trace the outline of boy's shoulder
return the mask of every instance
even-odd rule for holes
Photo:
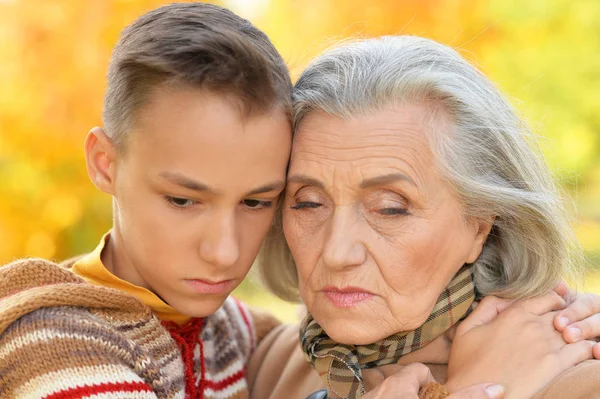
[[[153,392],[165,394],[159,397],[183,398],[183,391],[178,377],[183,373],[181,362],[177,360],[178,349],[155,316],[136,324],[132,321],[126,324],[112,318],[112,314],[97,309],[73,306],[39,307],[15,320],[0,335],[0,373],[3,377],[0,383],[0,397],[23,397],[31,395],[38,397],[79,397],[81,392],[118,397],[139,397],[156,398]],[[141,334],[153,337],[151,344],[139,338]]]
[[[41,309],[62,307],[71,308],[85,308],[92,312],[99,311],[110,313],[115,320],[122,319],[145,319],[151,316],[150,310],[137,299],[127,294],[113,289],[92,285],[66,268],[54,262],[48,260],[35,258],[27,258],[18,260],[0,267],[0,335],[14,322],[24,316]]]
[[[41,286],[60,283],[80,283],[84,281],[65,268],[54,262],[49,260],[38,258],[23,258],[4,265],[0,269],[0,299],[15,293]]]
[[[264,336],[274,328],[282,323],[268,312],[253,308],[235,298],[230,296],[216,312],[205,319],[205,327],[203,331],[203,340],[206,342],[218,342],[221,346],[228,341],[242,352],[247,362],[250,356]]]

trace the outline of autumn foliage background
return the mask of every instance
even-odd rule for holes
[[[499,85],[513,100],[542,138],[541,144],[548,162],[577,208],[576,232],[586,253],[590,268],[585,287],[600,293],[600,103],[600,2],[596,0],[300,0],[231,0],[214,3],[226,6],[252,21],[267,33],[287,61],[295,78],[311,58],[338,40],[349,37],[405,33],[425,36],[456,47]],[[93,249],[100,237],[111,225],[110,199],[96,190],[88,180],[83,157],[83,139],[90,128],[99,124],[108,60],[122,28],[144,12],[171,1],[145,0],[0,0],[0,264],[25,255],[61,259]],[[251,301],[267,304],[288,319],[289,314],[252,284],[245,284],[238,293]]]

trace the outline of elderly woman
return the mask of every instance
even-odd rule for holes
[[[405,36],[373,39],[342,46],[321,56],[303,73],[295,87],[295,135],[281,224],[276,224],[265,246],[260,264],[268,286],[284,299],[301,298],[309,312],[300,329],[302,352],[318,373],[309,372],[293,340],[294,328],[274,334],[258,358],[282,376],[276,383],[273,371],[254,374],[255,398],[303,397],[321,386],[317,374],[332,397],[359,398],[405,363],[424,362],[449,391],[488,381],[504,384],[508,397],[600,398],[600,362],[591,359],[594,342],[572,338],[567,345],[551,324],[566,303],[556,294],[524,300],[497,315],[507,304],[492,297],[524,299],[548,292],[562,279],[577,275],[576,245],[559,196],[542,158],[532,148],[531,133],[491,82],[451,49],[427,39]],[[372,397],[385,397],[393,385],[388,384]],[[482,303],[469,318],[463,320],[483,297]]]

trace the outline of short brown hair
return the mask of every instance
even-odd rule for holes
[[[292,86],[288,70],[282,58],[266,35],[246,20],[219,6],[202,3],[177,3],[158,8],[142,16],[123,30],[112,55],[107,76],[107,88],[104,101],[103,118],[104,128],[118,149],[122,149],[137,112],[147,101],[153,89],[166,85],[188,86],[233,95],[239,99],[246,115],[268,111],[275,107],[282,107],[291,117],[291,92]]]

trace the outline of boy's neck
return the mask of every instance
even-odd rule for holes
[[[148,289],[152,291],[141,276],[137,272],[134,266],[127,255],[117,226],[114,226],[109,235],[101,254],[101,260],[105,268],[111,273],[120,279],[128,282],[134,285]]]

